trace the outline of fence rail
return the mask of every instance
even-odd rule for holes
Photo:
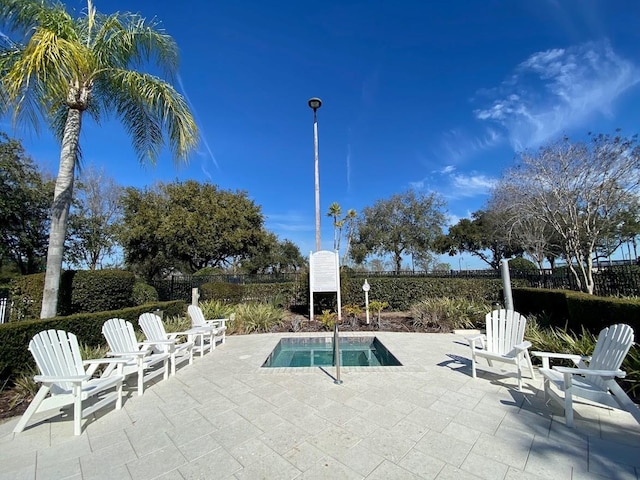
[[[158,292],[161,300],[171,300],[182,299],[190,302],[192,288],[199,288],[202,284],[210,282],[221,282],[242,284],[263,283],[283,283],[288,282],[299,283],[306,273],[296,273],[251,275],[245,274],[237,275],[189,276],[174,276],[166,280],[154,281],[153,285]],[[618,267],[602,268],[593,273],[595,286],[594,293],[601,296],[640,296],[640,269],[632,267]],[[346,275],[350,278],[397,278],[401,277],[420,278],[457,278],[480,279],[500,279],[500,272],[493,270],[450,270],[433,272],[403,271],[399,273],[386,271],[372,272],[361,272],[349,271]],[[580,291],[578,283],[568,268],[561,268],[554,271],[544,270],[531,272],[510,270],[511,279],[523,279],[531,287]]]

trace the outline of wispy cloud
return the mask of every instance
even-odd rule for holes
[[[201,124],[198,120],[198,116],[197,111],[194,105],[191,101],[185,88],[180,75],[177,75],[177,80],[181,90],[189,106],[192,111],[194,116],[198,122],[198,127],[200,131],[200,139],[209,157],[212,161],[217,170],[219,169],[219,165],[207,140],[205,131]],[[212,176],[205,166],[207,165],[203,162],[201,165],[201,169],[206,176],[211,180]],[[204,152],[198,152],[200,155],[205,156]]]
[[[481,173],[476,172],[464,173],[457,172],[455,167],[451,165],[447,165],[441,169],[431,172],[431,176],[410,183],[411,188],[419,190],[437,191],[443,195],[446,199],[455,199],[476,197],[486,195],[496,184],[498,180]],[[437,185],[437,189],[431,187],[432,185]]]
[[[443,138],[441,143],[441,147],[437,153],[437,156],[442,158],[448,162],[459,163],[477,153],[491,148],[499,144],[503,139],[502,135],[494,128],[486,128],[482,134],[478,135],[472,135],[460,129],[453,129],[443,134]]]
[[[297,212],[286,212],[284,213],[273,213],[265,215],[266,219],[265,223],[268,225],[269,229],[279,232],[297,232],[314,231],[316,225],[308,217]]]
[[[479,91],[477,97],[488,98],[488,106],[474,110],[476,118],[482,121],[489,121],[505,128],[511,145],[517,150],[539,145],[567,130],[582,125],[595,114],[611,115],[615,101],[625,92],[640,82],[640,69],[630,61],[623,58],[614,52],[608,41],[586,43],[564,49],[555,49],[534,53],[516,68],[514,74],[495,89]]]

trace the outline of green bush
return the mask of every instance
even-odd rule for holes
[[[23,370],[30,365],[35,365],[28,349],[28,345],[33,336],[41,331],[51,329],[58,329],[73,333],[78,337],[79,342],[91,346],[103,345],[105,341],[101,331],[103,323],[110,318],[122,318],[131,322],[139,332],[138,318],[143,313],[159,309],[163,310],[166,316],[184,316],[186,309],[185,303],[181,301],[172,301],[127,308],[119,310],[79,314],[42,320],[29,320],[0,324],[0,365],[2,369],[0,380],[8,378]]]
[[[370,285],[370,296],[374,294],[376,299],[388,302],[391,310],[400,311],[408,311],[414,303],[426,298],[436,298],[440,297],[461,298],[490,304],[502,299],[502,283],[500,279],[476,279],[448,277],[374,277],[367,280]],[[365,278],[357,277],[349,279],[342,284],[342,303],[362,303],[364,298],[362,287]],[[522,282],[514,280],[514,285],[518,285]]]
[[[60,292],[61,296],[58,311],[60,315],[69,315],[77,313],[94,312],[117,310],[133,306],[133,289],[135,282],[135,275],[131,272],[120,270],[89,270],[87,271],[65,271],[62,276]]]
[[[526,315],[545,315],[549,322],[549,326],[565,328],[575,333],[581,332],[583,328],[596,336],[603,328],[616,323],[627,323],[633,328],[637,339],[640,334],[640,300],[635,298],[602,297],[579,292],[563,290],[552,290],[532,288],[516,288],[512,290],[515,310]]]
[[[11,285],[11,291],[12,307],[9,321],[11,322],[39,318],[41,310],[44,285],[44,273],[40,273],[13,278]]]
[[[157,302],[159,298],[158,293],[154,287],[143,282],[138,280],[134,283],[132,294],[132,298],[134,306],[137,306],[152,302]]]
[[[490,310],[490,306],[485,302],[460,298],[439,297],[437,298],[428,298],[414,304],[411,309],[411,314],[415,328],[420,329],[438,330],[444,332],[449,332],[455,329],[474,328],[483,327],[485,322],[485,316]]]
[[[248,334],[251,333],[266,333],[282,326],[284,319],[284,310],[280,308],[276,308],[269,304],[253,303],[237,304],[234,309],[236,316],[234,321],[228,325],[228,333]]]
[[[244,286],[240,284],[219,282],[208,282],[210,283],[205,283],[200,286],[200,300],[220,300],[229,303],[239,303],[243,300],[244,294]]]
[[[512,258],[508,263],[510,271],[521,272],[536,272],[539,270],[535,263],[527,259],[521,257]]]

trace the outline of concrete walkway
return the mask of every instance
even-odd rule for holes
[[[33,425],[17,436],[12,433],[17,418],[0,424],[0,479],[296,479],[564,479],[637,479],[640,468],[640,428],[629,414],[580,404],[575,429],[566,429],[561,412],[543,403],[540,392],[541,380],[528,380],[522,394],[514,390],[515,379],[499,374],[481,373],[480,379],[470,379],[469,349],[463,338],[454,334],[378,333],[378,338],[403,363],[403,367],[342,368],[343,385],[333,384],[333,368],[263,369],[259,367],[283,334],[229,336],[225,345],[179,369],[176,376],[151,386],[138,398],[130,387],[122,410],[107,409],[83,424],[83,435],[74,438],[70,419],[60,417]]]

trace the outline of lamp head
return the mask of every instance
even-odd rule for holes
[[[321,107],[322,103],[321,99],[316,97],[314,97],[310,99],[309,98],[308,103],[309,107],[313,109],[315,111],[314,112],[319,108]]]

